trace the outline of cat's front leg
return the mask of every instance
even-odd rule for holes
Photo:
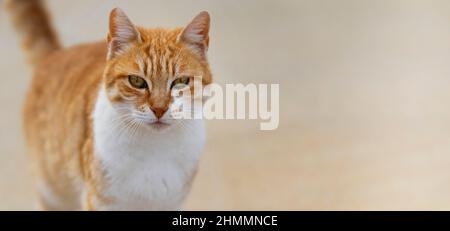
[[[84,211],[109,211],[124,210],[119,205],[117,199],[114,199],[105,195],[101,194],[100,191],[95,189],[96,188],[92,188],[89,190],[85,192],[87,193],[84,193],[82,198],[83,208]]]
[[[108,208],[113,204],[113,200],[109,199],[105,196],[100,193],[96,188],[91,186],[86,189],[83,194],[82,199],[82,209],[85,211],[94,211],[105,210],[109,210]]]
[[[95,194],[91,191],[93,190],[90,190],[83,193],[82,202],[82,207],[84,211],[95,211],[97,210],[95,204],[95,200],[96,202]]]

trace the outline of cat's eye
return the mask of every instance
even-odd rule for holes
[[[174,87],[178,88],[182,88],[189,84],[190,80],[190,77],[181,77],[176,79],[171,83],[171,87],[169,88],[173,89]]]
[[[139,89],[143,89],[148,87],[147,82],[142,78],[138,76],[133,75],[129,75],[128,78],[128,80],[131,86],[132,86]]]

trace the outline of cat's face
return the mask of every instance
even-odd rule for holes
[[[110,21],[110,32],[108,36],[109,49],[107,66],[104,75],[104,86],[109,100],[123,119],[158,130],[172,125],[181,122],[178,118],[183,113],[189,113],[193,109],[180,105],[191,100],[201,100],[201,95],[194,91],[194,84],[197,89],[211,82],[211,75],[206,58],[206,52],[208,47],[209,17],[208,13],[202,11],[186,28],[169,30],[163,29],[147,29],[135,27],[120,9],[115,9],[111,12]]]

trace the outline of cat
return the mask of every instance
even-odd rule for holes
[[[38,0],[8,0],[6,4],[34,71],[34,75],[23,110],[23,125],[39,201],[39,208],[43,210],[179,210],[187,195],[198,167],[198,162],[205,143],[205,129],[203,119],[174,119],[176,113],[183,113],[173,106],[177,102],[190,99],[181,95],[196,97],[193,89],[194,83],[204,87],[213,81],[207,58],[209,42],[210,16],[204,11],[200,13],[184,28],[167,29],[157,28],[151,29],[135,26],[121,9],[116,8],[111,11],[109,19],[109,32],[105,41],[79,45],[67,48],[62,47],[53,29],[43,2]]]

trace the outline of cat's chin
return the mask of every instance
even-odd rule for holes
[[[162,131],[167,129],[172,126],[171,125],[171,124],[159,121],[155,122],[149,123],[145,123],[147,124],[145,125],[151,129],[158,131]]]

